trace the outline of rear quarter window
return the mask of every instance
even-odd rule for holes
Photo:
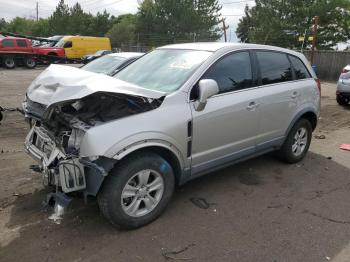
[[[256,53],[260,69],[262,85],[266,85],[289,81],[293,80],[292,70],[291,65],[286,54],[277,52],[267,51],[257,51]]]
[[[14,41],[11,39],[3,39],[5,40],[1,40],[3,41],[1,42],[3,47],[14,47]]]
[[[289,56],[289,58],[292,64],[296,79],[302,79],[311,78],[311,76],[304,63],[298,58],[294,56]]]

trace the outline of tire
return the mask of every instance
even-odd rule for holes
[[[288,163],[296,163],[302,160],[305,156],[309,148],[311,142],[312,136],[312,127],[311,122],[306,119],[302,118],[298,121],[297,121],[290,131],[287,137],[278,154],[280,158],[284,161]],[[300,139],[296,141],[296,136],[302,135],[302,130],[307,133]]]
[[[36,62],[34,58],[32,57],[27,57],[26,59],[25,57],[24,63],[26,67],[30,69],[34,69],[36,66]]]
[[[50,64],[53,63],[57,63],[58,61],[58,55],[56,53],[52,52],[51,52],[47,54],[49,56],[48,61],[49,59]]]
[[[3,58],[3,63],[4,67],[8,69],[12,69],[16,67],[16,62],[14,57],[10,56],[7,56]]]
[[[151,152],[143,153],[132,155],[116,166],[110,173],[105,180],[102,188],[97,197],[99,206],[102,213],[113,226],[125,229],[134,229],[145,225],[153,221],[160,216],[168,204],[173,194],[175,182],[173,169],[168,162],[158,155]],[[144,176],[149,172],[148,180],[139,178]],[[153,191],[150,189],[156,188],[155,184],[159,187]],[[138,188],[138,191],[134,191]],[[155,201],[154,203],[150,199]]]
[[[342,106],[347,105],[349,102],[349,100],[340,96],[341,95],[337,95],[336,98],[338,104]]]

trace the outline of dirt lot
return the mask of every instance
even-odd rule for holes
[[[47,192],[42,185],[40,177],[28,169],[29,165],[34,163],[23,151],[22,145],[28,129],[19,113],[11,112],[0,126],[0,261],[164,261],[168,260],[217,261],[350,261],[350,152],[338,150],[340,143],[350,143],[350,107],[346,108],[337,105],[335,99],[335,84],[323,83],[322,106],[322,117],[315,135],[323,134],[326,138],[313,140],[310,152],[302,163],[295,165],[287,165],[270,156],[264,156],[211,174],[191,182],[178,189],[168,209],[159,219],[150,225],[134,231],[120,231],[110,226],[100,214],[96,203],[92,200],[86,207],[81,199],[76,199],[60,225],[48,220],[50,212],[42,209],[41,204]],[[18,69],[9,71],[0,69],[0,105],[4,107],[14,107],[19,106],[30,82],[41,72],[41,68],[33,70]],[[194,197],[203,197],[211,204],[209,209],[200,209],[189,200]],[[166,258],[166,253],[174,259]]]

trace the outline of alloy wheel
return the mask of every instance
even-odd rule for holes
[[[138,172],[130,178],[124,187],[121,196],[121,204],[124,212],[128,215],[134,217],[140,217],[145,215],[151,212],[159,203],[162,197],[164,190],[164,181],[161,175],[157,171],[149,169],[145,169]]]
[[[305,150],[308,140],[308,132],[306,128],[302,127],[300,127],[296,132],[294,136],[292,147],[292,151],[295,156],[300,156]]]

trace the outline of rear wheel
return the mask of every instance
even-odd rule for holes
[[[339,95],[337,95],[336,98],[338,104],[341,105],[347,105],[349,103],[349,99],[343,97]]]
[[[302,160],[306,154],[309,148],[311,142],[312,134],[312,127],[310,122],[306,119],[302,118],[293,126],[288,135],[282,147],[279,152],[279,155],[281,159],[289,163],[294,163],[298,162]]]
[[[114,225],[122,228],[126,228],[130,229],[140,227],[149,223],[156,219],[163,212],[170,200],[173,193],[175,181],[173,170],[169,163],[157,154],[149,152],[130,156],[114,169],[112,171],[106,179],[102,189],[98,196],[98,201],[100,209],[104,216]]]
[[[36,62],[34,58],[32,57],[29,57],[25,58],[24,62],[26,67],[30,69],[32,69],[36,67]]]
[[[48,53],[49,58],[48,59],[50,63],[57,63],[58,61],[58,55],[56,53],[52,52]]]
[[[10,56],[7,56],[3,58],[3,63],[4,67],[8,69],[12,69],[15,68],[16,64],[14,57]]]

